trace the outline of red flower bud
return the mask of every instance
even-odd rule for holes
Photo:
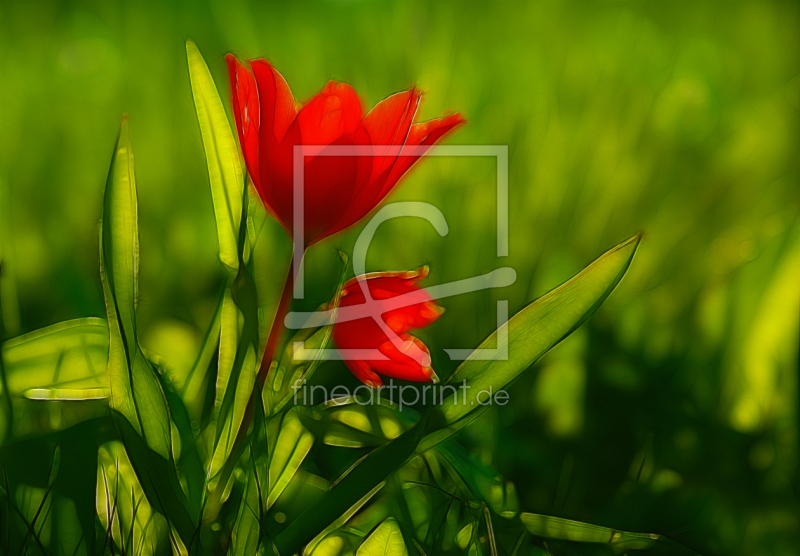
[[[416,271],[408,272],[383,272],[369,274],[349,280],[344,286],[337,318],[332,335],[334,343],[347,366],[356,377],[369,386],[380,387],[383,383],[378,374],[409,381],[428,382],[437,382],[438,379],[431,366],[430,352],[422,341],[407,332],[427,326],[436,320],[445,311],[417,283],[429,273],[426,266]],[[359,350],[358,357],[353,357],[349,350]],[[365,295],[365,290],[369,292],[369,301]]]

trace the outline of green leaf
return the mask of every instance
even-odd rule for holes
[[[370,535],[359,548],[357,552],[357,556],[408,556],[408,552],[399,526],[397,522],[394,518],[388,518],[374,531]]]
[[[492,467],[470,452],[454,439],[449,439],[434,448],[439,458],[471,492],[474,497],[485,502],[490,509],[502,517],[511,517],[518,512],[518,500],[513,483],[507,481]]]
[[[191,419],[205,425],[204,420],[210,417],[213,410],[213,404],[207,404],[205,401],[208,388],[214,386],[212,382],[216,374],[216,369],[212,364],[219,349],[222,315],[227,286],[221,290],[212,320],[206,332],[201,346],[193,366],[187,375],[179,392],[179,396],[185,402]]]
[[[320,501],[309,508],[273,539],[280,554],[295,554],[306,544],[316,538],[320,540],[339,526],[381,489],[387,477],[401,466],[413,453],[420,440],[425,429],[425,417],[419,423],[390,442],[375,449],[353,466],[339,478],[325,494]],[[271,520],[267,518],[266,523],[271,525]]]
[[[662,538],[656,534],[649,534],[631,533],[561,518],[529,513],[521,513],[520,518],[521,522],[529,533],[539,537],[584,543],[600,543],[609,545],[618,555],[630,550],[646,549],[653,546]]]
[[[495,393],[507,386],[548,351],[571,333],[591,316],[619,283],[630,265],[642,236],[637,234],[606,252],[574,277],[530,304],[515,315],[480,345],[478,349],[491,349],[496,346],[499,338],[507,337],[507,346],[497,346],[497,352],[491,360],[482,360],[474,355],[461,364],[446,383],[452,386],[466,380],[467,389],[462,389],[447,399],[438,409],[448,426],[431,434],[420,445],[421,452],[450,436],[485,410],[487,406],[479,403],[485,399],[488,392]]]
[[[196,530],[196,525],[191,513],[189,502],[183,490],[171,459],[164,457],[146,445],[130,423],[117,412],[112,412],[124,449],[141,489],[144,493],[149,504],[159,512],[177,532],[184,545],[190,546]]]
[[[342,267],[336,291],[331,302],[320,308],[319,311],[330,310],[325,324],[317,328],[302,328],[291,338],[277,364],[270,367],[266,378],[262,396],[267,415],[273,415],[280,411],[292,398],[301,385],[307,382],[321,363],[324,351],[329,345],[345,281],[348,258],[346,254],[339,251]],[[298,353],[304,354],[305,358],[297,358]]]
[[[235,461],[228,463],[234,449],[234,445],[245,415],[252,400],[259,360],[258,353],[260,347],[259,324],[256,287],[253,276],[253,262],[251,258],[244,258],[235,279],[229,282],[224,296],[221,314],[218,366],[216,377],[215,413],[216,425],[213,454],[209,470],[210,486],[215,490],[221,478],[224,488]],[[248,211],[248,205],[246,201],[242,205],[243,215]],[[241,237],[242,244],[247,243],[246,237]],[[240,454],[244,444],[240,444],[238,448]],[[241,229],[241,236],[245,235]]]
[[[165,398],[153,368],[140,350],[136,330],[135,312],[138,284],[138,254],[137,196],[135,183],[133,153],[128,129],[127,118],[123,119],[106,186],[101,234],[101,272],[109,332],[109,353],[107,365],[111,406],[125,416],[143,437],[148,446],[167,459],[170,454],[170,423]]]
[[[105,320],[96,318],[83,318],[63,322],[8,340],[3,345],[3,354],[10,393],[15,396],[21,396],[25,392],[35,388],[70,387],[84,387],[90,384],[99,387],[107,387],[107,379],[105,373],[108,351],[108,330]]]
[[[297,409],[306,427],[327,445],[351,448],[373,447],[384,444],[408,430],[419,415],[414,413],[415,419],[412,419],[411,414],[401,414],[397,407],[388,400],[380,398],[376,404],[370,399],[368,404],[353,397],[328,402],[314,408],[298,407]]]
[[[213,79],[201,54],[193,42],[188,39],[186,46],[191,85],[206,156],[218,234],[220,258],[231,276],[235,276],[239,266],[238,241],[244,181],[237,145]]]
[[[111,539],[107,542],[113,542],[121,553],[138,554],[156,554],[160,545],[166,547],[169,528],[166,519],[154,511],[123,446],[117,442],[111,442],[101,446],[98,452],[99,467],[97,473],[97,495],[96,509],[101,524],[104,529],[111,532]]]
[[[269,467],[269,483],[266,507],[271,507],[293,478],[314,443],[314,437],[302,424],[295,410],[290,410],[285,416],[273,451],[270,455],[271,459]]]
[[[337,531],[327,536],[317,544],[313,551],[309,552],[304,552],[304,554],[308,553],[309,556],[351,556],[356,553],[352,545],[354,535]]]
[[[41,401],[93,401],[107,399],[109,395],[108,389],[98,385],[97,387],[77,387],[67,388],[63,387],[43,388],[34,388],[26,390],[22,395],[27,399]]]
[[[225,382],[225,387],[220,389],[224,397],[217,423],[217,437],[213,454],[209,469],[209,476],[213,479],[217,478],[233,449],[235,440],[248,405],[252,397],[258,360],[254,347],[247,342],[239,341],[235,349],[235,356],[230,375],[231,379]],[[226,341],[224,332],[220,344],[220,373],[224,363],[223,352]],[[212,480],[209,484],[216,485],[216,481]],[[223,332],[226,328],[223,323]]]
[[[241,501],[232,536],[232,542],[229,552],[232,556],[251,556],[258,553],[261,535],[260,530],[260,522],[262,517],[261,490],[261,479],[254,464],[248,471],[244,494]]]
[[[164,391],[179,441],[180,453],[177,457],[177,465],[183,478],[187,495],[187,503],[193,520],[199,519],[202,507],[204,490],[206,482],[205,470],[202,463],[194,434],[192,429],[190,416],[186,405],[172,387],[160,374],[159,377]]]

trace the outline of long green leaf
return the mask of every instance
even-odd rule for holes
[[[468,387],[449,397],[437,410],[444,418],[445,426],[427,436],[422,442],[418,451],[423,451],[442,441],[473,420],[489,406],[481,404],[489,393],[493,395],[513,382],[519,375],[570,334],[593,314],[618,284],[629,267],[639,244],[642,235],[637,234],[606,252],[579,273],[566,282],[525,307],[480,345],[478,349],[493,349],[497,344],[498,338],[507,337],[507,345],[498,347],[494,359],[482,360],[473,356],[460,365],[447,382],[450,386],[464,382]]]
[[[233,531],[231,546],[229,552],[230,556],[252,556],[258,554],[259,545],[261,537],[260,526],[262,507],[260,498],[261,494],[261,478],[257,475],[256,466],[252,465],[247,474],[247,479]]]
[[[660,535],[650,534],[632,533],[566,519],[530,513],[522,513],[519,518],[528,532],[539,537],[583,543],[594,543],[607,544],[617,553],[623,553],[630,550],[638,550],[651,547],[663,539]]]
[[[138,343],[135,317],[138,283],[138,254],[137,196],[134,174],[134,162],[127,121],[124,117],[106,186],[101,236],[101,272],[109,332],[109,353],[107,365],[111,406],[125,416],[144,438],[148,446],[167,459],[170,453],[170,425],[166,402],[154,369],[142,353]]]
[[[234,281],[229,281],[224,297],[221,315],[218,366],[216,377],[216,392],[214,409],[216,421],[213,454],[209,469],[210,485],[215,489],[222,475],[230,476],[227,472],[220,475],[234,448],[235,441],[254,391],[260,343],[256,285],[253,276],[253,261],[241,251],[242,262]],[[248,241],[243,227],[240,231],[240,249]],[[247,213],[248,205],[245,195],[242,206],[242,218]],[[221,486],[226,487],[227,477]],[[229,463],[228,471],[232,470]]]
[[[190,39],[186,44],[189,72],[196,110],[204,145],[212,194],[218,234],[220,259],[228,270],[231,276],[235,276],[239,265],[237,241],[239,229],[244,181],[242,168],[236,142],[215,84],[201,53]]]
[[[270,508],[290,482],[313,445],[314,441],[313,435],[304,428],[296,411],[288,411],[284,418],[271,459],[269,467],[269,486],[266,507]]]
[[[171,459],[165,458],[145,444],[128,420],[121,417],[119,413],[114,412],[115,422],[131,465],[149,504],[162,514],[175,529],[185,546],[191,546],[196,530],[196,523],[191,514],[191,506],[184,492]]]

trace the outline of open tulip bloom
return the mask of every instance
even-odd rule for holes
[[[317,147],[317,155],[303,156],[303,248],[313,244],[350,226],[365,216],[380,203],[424,152],[465,120],[457,113],[425,122],[413,122],[422,96],[417,88],[400,92],[381,101],[365,115],[357,92],[349,84],[330,81],[303,106],[297,103],[285,79],[266,59],[251,60],[247,66],[229,53],[227,60],[233,96],[234,115],[247,168],[252,181],[267,209],[292,236],[293,228],[293,189],[295,146]],[[324,147],[358,147],[358,155],[333,156],[324,154]]]
[[[381,272],[364,275],[351,279],[344,285],[336,322],[333,331],[333,341],[346,365],[357,378],[369,386],[380,387],[383,383],[379,374],[394,378],[419,382],[439,382],[432,368],[430,354],[424,343],[408,332],[427,326],[436,320],[444,311],[418,283],[428,275],[428,267],[423,267],[416,271],[404,272]]]

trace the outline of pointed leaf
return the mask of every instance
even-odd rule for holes
[[[616,553],[621,553],[631,550],[639,550],[653,546],[659,541],[665,541],[660,535],[652,534],[631,533],[561,518],[529,513],[522,513],[519,518],[529,533],[539,537],[583,543],[600,543],[610,545]]]
[[[101,273],[109,330],[109,353],[107,367],[112,407],[124,415],[144,437],[150,447],[166,458],[170,451],[170,426],[166,402],[154,370],[141,351],[136,333],[135,310],[138,285],[138,248],[137,203],[133,156],[126,117],[123,120],[106,187],[101,236]]]
[[[202,55],[192,41],[187,41],[186,45],[190,77],[197,115],[204,144],[217,226],[219,244],[220,258],[232,276],[236,275],[239,264],[237,242],[239,235],[239,225],[242,208],[242,195],[244,183],[242,168],[236,142],[215,84]]]
[[[300,466],[313,445],[314,439],[310,432],[304,428],[296,411],[289,411],[284,418],[282,425],[269,466],[269,489],[266,507],[270,508],[296,474]]]
[[[357,552],[357,556],[408,556],[408,552],[399,526],[394,518],[388,518],[374,531],[370,535],[359,548]]]
[[[251,468],[247,475],[247,479],[238,514],[233,531],[231,547],[228,553],[232,556],[252,556],[258,553],[260,537],[261,506],[260,497],[260,477],[255,473],[255,468]]]
[[[480,403],[490,391],[493,395],[509,384],[553,347],[566,337],[592,315],[618,284],[629,267],[642,236],[638,234],[609,250],[572,278],[524,308],[481,344],[480,348],[492,349],[500,338],[507,338],[506,346],[497,346],[497,353],[493,359],[485,361],[474,356],[462,363],[448,380],[448,384],[458,384],[466,380],[467,388],[448,398],[439,409],[450,426],[432,434],[422,442],[420,450],[424,450],[452,435],[457,430],[480,414],[487,406]]]

